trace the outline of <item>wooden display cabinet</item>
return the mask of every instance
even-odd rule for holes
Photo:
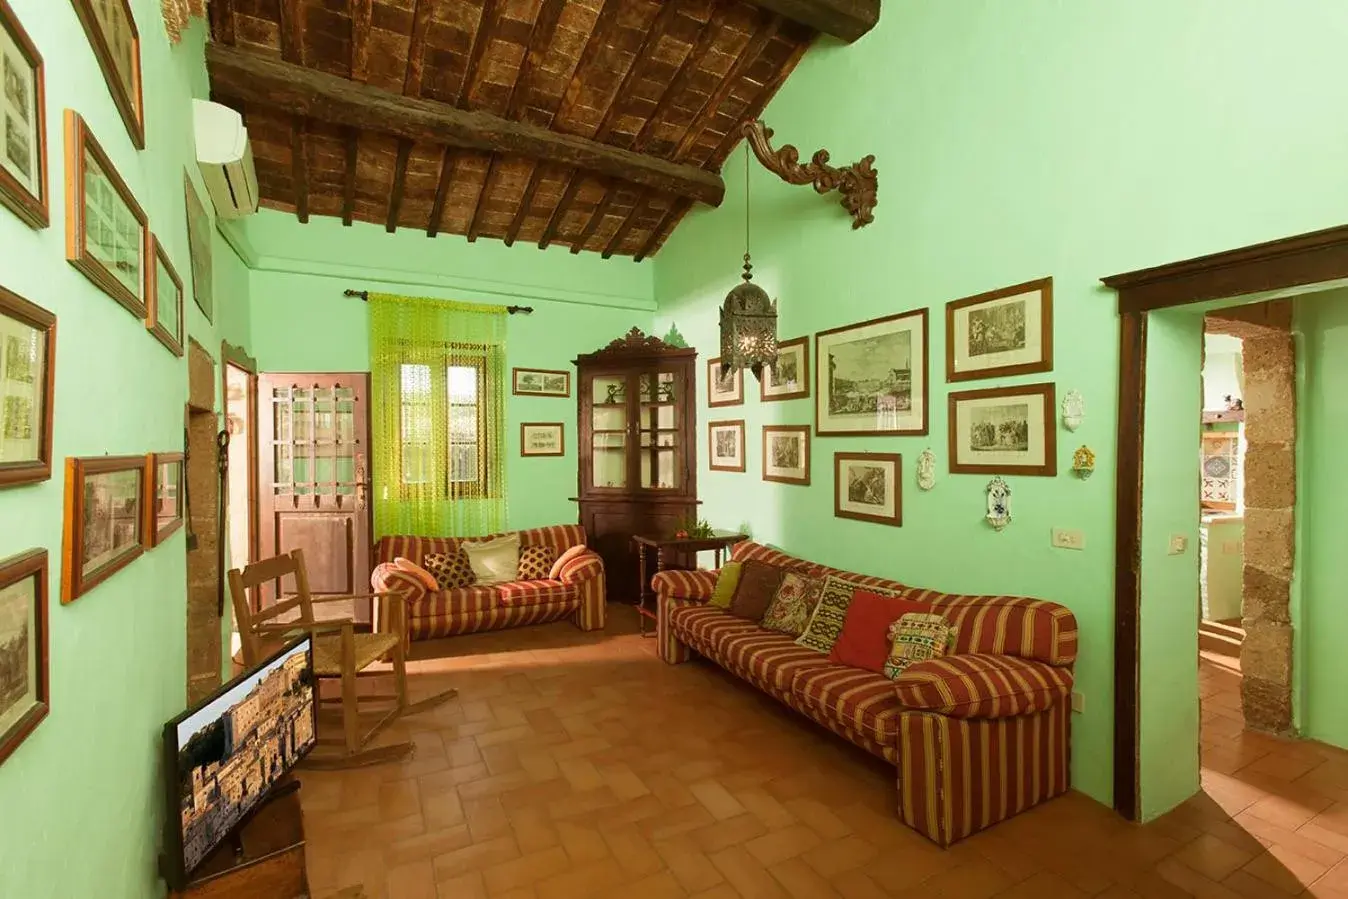
[[[673,347],[634,328],[628,334],[597,351],[579,356],[575,361],[578,370],[579,486],[579,516],[591,546],[605,560],[607,592],[612,598],[630,602],[638,601],[638,556],[631,538],[637,534],[672,534],[679,523],[694,516],[697,504],[696,463],[695,349]]]

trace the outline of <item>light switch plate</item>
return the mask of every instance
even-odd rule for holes
[[[1078,692],[1074,691],[1071,694],[1071,711],[1078,713],[1084,713],[1084,695]]]
[[[1183,554],[1187,548],[1187,537],[1180,534],[1174,534],[1170,536],[1169,549],[1169,554],[1174,555]]]
[[[1084,534],[1081,530],[1053,529],[1051,533],[1051,545],[1056,548],[1079,550],[1084,550]]]

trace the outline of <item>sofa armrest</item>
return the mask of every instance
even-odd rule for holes
[[[938,713],[958,718],[1002,718],[1044,711],[1070,695],[1073,679],[1070,669],[1012,656],[988,654],[964,654],[923,661],[912,665],[894,681],[899,699],[907,708]]]
[[[661,599],[673,599],[692,602],[708,602],[712,597],[719,571],[697,570],[667,570],[656,574],[652,579],[651,584],[657,596],[657,602]]]
[[[423,599],[428,592],[421,582],[409,573],[398,568],[391,563],[382,563],[376,566],[371,576],[371,588],[375,593],[390,592],[402,594],[407,602],[414,603]]]
[[[604,575],[604,565],[601,557],[594,551],[588,549],[565,563],[558,575],[558,579],[566,584],[575,584],[593,579]]]

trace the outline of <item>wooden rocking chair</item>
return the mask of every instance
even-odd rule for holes
[[[318,738],[318,746],[305,761],[306,766],[324,768],[349,768],[400,760],[411,753],[414,745],[409,742],[366,748],[371,741],[402,714],[414,714],[431,709],[456,696],[454,688],[416,703],[408,703],[406,675],[406,614],[404,597],[396,592],[311,597],[302,550],[298,550],[227,572],[245,666],[257,665],[289,637],[305,632],[313,634],[313,665],[316,678],[340,679],[341,698],[319,699],[321,714],[323,704],[340,704],[343,738],[332,739]],[[378,600],[385,614],[377,616],[386,629],[359,634],[350,618],[315,619],[314,605],[363,599]],[[270,581],[277,581],[293,574],[296,593],[279,597],[275,604],[254,612],[248,592]],[[357,678],[384,675],[367,669],[380,660],[390,660],[395,691],[391,694],[358,695]],[[366,701],[391,706],[362,714],[360,704]],[[299,616],[283,621],[274,620],[297,609]],[[362,718],[373,718],[373,723],[362,732]],[[322,746],[337,747],[335,751],[320,751]]]

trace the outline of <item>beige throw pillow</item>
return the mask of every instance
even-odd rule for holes
[[[520,542],[518,533],[505,536],[482,542],[465,542],[460,545],[467,555],[477,583],[485,585],[511,582],[517,580],[520,554]]]

